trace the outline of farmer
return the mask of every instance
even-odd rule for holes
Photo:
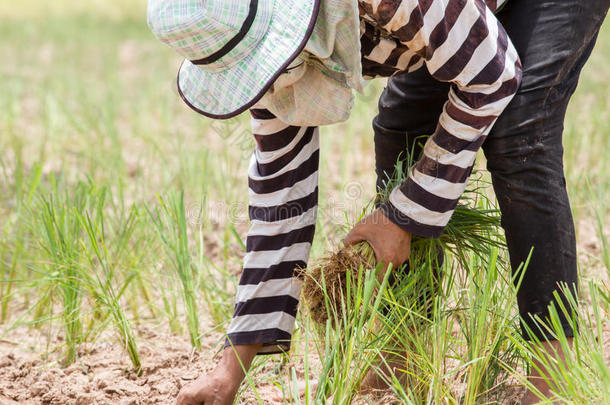
[[[223,356],[215,370],[182,389],[177,404],[231,404],[253,356],[288,350],[302,282],[295,276],[295,267],[306,266],[316,218],[318,171],[318,126],[347,120],[353,102],[352,90],[362,90],[362,78],[393,76],[381,98],[379,114],[374,121],[378,185],[391,176],[396,159],[408,149],[417,135],[430,135],[408,180],[393,191],[389,200],[353,228],[344,243],[368,240],[380,262],[401,265],[409,256],[411,234],[437,238],[449,220],[469,177],[478,149],[483,145],[499,200],[513,268],[517,268],[534,245],[535,250],[519,294],[519,305],[524,324],[533,325],[532,314],[545,318],[558,282],[577,283],[574,234],[561,163],[561,130],[566,106],[608,7],[608,0],[497,0],[315,0],[149,0],[149,24],[156,36],[186,56],[178,75],[178,90],[189,107],[210,118],[230,118],[250,108],[256,147],[249,166],[250,220],[244,266]],[[531,376],[544,394],[549,386]],[[524,82],[518,93],[522,70],[518,55],[524,63]],[[553,345],[549,336],[541,335],[546,349]],[[535,403],[535,396],[528,392],[523,403]],[[498,18],[507,27],[516,49]],[[566,322],[565,334],[574,334]]]

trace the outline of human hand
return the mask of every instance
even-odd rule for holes
[[[411,233],[402,229],[391,221],[378,209],[377,209],[357,223],[343,240],[344,246],[350,246],[365,241],[370,244],[374,252],[378,262],[382,262],[385,270],[391,263],[393,268],[399,267],[407,261],[410,255]]]

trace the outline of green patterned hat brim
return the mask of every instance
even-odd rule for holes
[[[268,31],[250,54],[236,64],[221,72],[212,72],[206,71],[186,60],[181,65],[178,75],[178,90],[185,103],[199,113],[212,118],[223,119],[234,117],[249,108],[259,100],[288,65],[298,56],[305,46],[312,32],[317,17],[320,0],[276,0]]]

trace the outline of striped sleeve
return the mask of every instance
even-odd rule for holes
[[[262,343],[259,354],[269,354],[288,350],[296,316],[302,282],[297,275],[296,269],[305,267],[314,235],[318,197],[318,173],[319,151],[318,128],[287,125],[264,109],[251,109],[252,125],[256,146],[248,171],[250,228],[246,240],[246,254],[236,296],[234,315],[228,330],[225,346]]]
[[[518,89],[521,77],[521,67],[517,53],[505,31],[483,0],[420,0],[411,2],[402,2],[385,28],[389,30],[402,42],[421,56],[432,76],[440,81],[452,82],[452,86],[435,131],[426,142],[422,157],[412,168],[406,181],[392,191],[389,200],[381,208],[386,216],[407,231],[426,237],[438,237],[450,219],[460,197],[464,191],[475,161],[477,153],[496,120],[508,104]]]

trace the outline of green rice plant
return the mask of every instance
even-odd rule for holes
[[[115,327],[120,340],[124,345],[137,372],[142,369],[134,336],[119,300],[136,273],[128,272],[123,277],[114,270],[124,264],[124,258],[130,250],[126,248],[137,225],[137,209],[133,208],[125,220],[119,218],[109,230],[105,218],[107,202],[113,199],[105,187],[96,187],[90,182],[79,182],[71,191],[59,192],[64,183],[51,177],[51,192],[41,194],[39,203],[33,206],[29,213],[34,219],[32,226],[40,241],[40,263],[32,267],[38,278],[34,282],[38,289],[40,298],[33,306],[35,324],[41,324],[53,319],[53,297],[58,289],[61,293],[61,319],[64,326],[67,350],[64,361],[69,364],[75,361],[80,343],[91,340],[104,329],[108,318]],[[107,241],[109,233],[113,242],[109,249]],[[89,311],[92,315],[87,322],[86,315]]]
[[[438,280],[434,275],[436,271],[431,264],[412,268],[396,277],[394,283],[386,290],[383,302],[383,310],[376,314],[378,319],[377,334],[385,337],[383,345],[378,346],[381,355],[372,369],[375,374],[391,388],[396,398],[406,403],[416,403],[425,402],[428,397],[450,397],[449,393],[442,383],[444,357],[449,353],[449,342],[447,338],[448,317],[433,317],[440,302]],[[392,365],[396,368],[394,372],[387,372]],[[443,395],[439,395],[439,391],[443,391]]]
[[[61,294],[62,314],[67,349],[64,360],[66,364],[70,364],[76,359],[78,346],[83,340],[83,329],[81,321],[82,281],[80,246],[80,239],[82,235],[81,225],[77,213],[82,212],[87,207],[89,192],[85,184],[79,183],[72,193],[66,192],[63,196],[57,192],[57,184],[55,181],[53,187],[54,192],[48,195],[42,195],[35,209],[39,213],[38,222],[34,225],[40,228],[40,246],[48,258],[47,273],[54,289],[59,288]]]
[[[454,402],[474,403],[490,393],[507,375],[501,366],[500,359],[516,359],[514,347],[506,340],[505,332],[517,324],[514,312],[514,292],[506,263],[499,259],[498,250],[505,245],[499,227],[499,215],[475,184],[461,201],[443,235],[437,239],[413,238],[408,269],[400,268],[393,271],[389,288],[378,293],[384,300],[383,310],[373,313],[376,340],[374,347],[378,355],[372,357],[377,364],[372,369],[395,390],[395,395],[403,401],[418,403],[431,399],[452,398]],[[368,244],[363,243],[349,250],[342,250],[321,261],[306,271],[304,297],[313,319],[320,323],[328,318],[327,326],[336,326],[353,316],[360,317],[360,313],[338,310],[341,306],[354,300],[352,288],[360,276],[356,271],[357,267],[370,269],[375,263],[374,253]],[[447,330],[452,322],[460,324],[465,337],[465,360],[458,373],[468,381],[467,390],[462,394],[454,396],[444,382],[448,377],[443,366],[446,355],[459,351]],[[439,304],[450,296],[457,271],[464,271],[470,278],[470,295],[462,312]],[[403,165],[411,162],[397,161],[396,176],[377,197],[382,201],[388,198],[391,189],[405,180]],[[403,364],[398,373],[385,373],[394,363]],[[445,256],[446,265],[442,266],[439,261],[441,255]],[[329,336],[331,328],[327,328],[325,332]],[[343,342],[333,341],[340,346]]]
[[[203,298],[202,302],[215,326],[214,331],[222,328],[228,322],[232,315],[234,294],[237,286],[237,276],[230,271],[229,261],[236,259],[235,254],[235,245],[230,242],[233,237],[238,244],[240,249],[245,252],[246,248],[237,231],[233,225],[226,226],[222,231],[222,250],[221,257],[216,256],[213,261],[209,256],[210,245],[218,242],[209,237],[214,234],[215,225],[210,222],[206,210],[206,198],[205,194],[200,203],[191,205],[192,210],[188,212],[188,219],[192,228],[196,229],[192,236],[196,243],[197,251],[192,263],[197,278],[196,283],[197,291]]]
[[[134,322],[139,322],[140,318],[145,315],[140,304],[142,300],[149,311],[149,318],[155,319],[158,312],[154,296],[148,280],[149,269],[155,268],[149,253],[157,247],[156,235],[150,230],[140,207],[134,203],[128,210],[123,206],[118,206],[114,203],[115,199],[108,199],[109,210],[113,215],[105,217],[105,221],[113,228],[109,246],[110,255],[120,261],[125,271],[129,269],[129,274],[133,276],[133,280],[128,284],[132,294],[125,294],[128,300],[128,305],[131,310]]]
[[[6,189],[7,195],[11,195],[14,202],[14,215],[5,216],[2,231],[6,232],[7,240],[3,238],[0,241],[0,258],[1,268],[0,293],[0,323],[6,322],[9,315],[9,305],[13,292],[14,285],[18,276],[20,265],[27,253],[29,240],[28,229],[28,223],[31,218],[28,213],[40,181],[42,169],[38,163],[27,174],[23,166],[21,145],[15,145],[14,150],[16,161],[12,170],[8,168],[3,159],[0,159],[0,165],[6,185],[10,185],[10,191]],[[29,294],[25,293],[26,307],[28,303]],[[22,275],[21,279],[26,279]]]
[[[399,276],[394,285],[390,285],[385,294],[382,311],[376,312],[378,336],[385,336],[385,345],[376,346],[382,355],[372,369],[390,387],[395,399],[402,403],[457,403],[474,404],[501,401],[507,390],[511,390],[510,374],[503,368],[504,364],[518,364],[521,355],[506,335],[513,334],[518,324],[515,308],[515,289],[506,277],[507,268],[499,265],[495,253],[486,260],[477,259],[476,255],[470,254],[469,261],[471,268],[465,273],[470,276],[461,282],[447,280],[451,275],[445,274],[440,279],[430,276],[439,270],[434,262],[436,256],[412,258],[410,271]],[[393,358],[393,362],[401,364],[395,373],[387,373],[389,365],[386,358]],[[445,267],[443,272],[458,271]]]
[[[188,245],[187,222],[184,203],[184,192],[177,194],[172,194],[166,199],[158,197],[159,206],[153,210],[147,206],[150,217],[164,246],[167,260],[181,282],[183,302],[186,310],[188,330],[192,346],[197,349],[201,349],[201,338],[199,334],[199,322],[196,293],[198,289],[198,278],[197,269],[193,265]]]
[[[338,312],[328,319],[325,326],[319,326],[320,330],[319,336],[324,337],[316,345],[322,364],[318,385],[312,403],[350,404],[358,393],[358,389],[375,358],[379,356],[378,346],[383,343],[384,337],[375,333],[375,314],[381,306],[383,294],[378,293],[386,288],[391,271],[386,271],[380,282],[381,269],[379,265],[372,268],[361,266],[352,273],[347,271],[347,293],[339,308],[335,308],[329,304],[329,310]],[[326,289],[323,277],[321,288]]]
[[[206,254],[206,249],[204,237],[205,231],[204,229],[205,223],[200,220],[198,230],[198,253],[197,257],[198,261],[197,265],[200,270],[199,291],[203,296],[205,304],[214,324],[218,327],[225,325],[231,318],[233,311],[233,305],[234,295],[232,292],[236,290],[237,282],[236,276],[230,273],[227,266],[217,266]],[[245,252],[245,247],[242,242],[240,245]],[[234,228],[232,228],[232,233],[237,234]]]
[[[103,216],[98,216],[93,221],[89,213],[85,213],[78,216],[82,226],[88,236],[89,245],[82,243],[82,248],[86,253],[90,271],[83,272],[83,284],[105,311],[106,316],[110,317],[119,339],[127,352],[136,373],[140,374],[142,369],[136,341],[129,322],[122,308],[120,300],[128,285],[135,276],[134,272],[127,274],[121,284],[115,268],[119,259],[110,255],[105,238]],[[127,236],[132,232],[135,221],[126,222],[122,233]]]
[[[456,318],[466,345],[464,355],[465,366],[463,370],[466,378],[466,388],[462,403],[473,404],[494,399],[499,401],[504,393],[502,386],[509,377],[502,364],[515,364],[520,358],[516,348],[507,337],[518,329],[519,322],[516,310],[516,295],[513,280],[509,275],[509,269],[498,262],[498,252],[494,251],[485,263],[472,256],[469,261],[471,268],[467,271],[470,276],[464,297],[466,302],[458,303],[464,310],[456,312]],[[524,274],[520,270],[517,275]],[[526,262],[524,268],[528,267]]]
[[[305,404],[313,404],[313,397],[316,391],[317,385],[312,384],[312,378],[315,371],[310,362],[309,348],[312,347],[310,340],[310,334],[311,326],[309,317],[304,317],[304,326],[297,322],[297,327],[293,333],[293,347],[299,347],[299,338],[304,337],[303,348],[304,346],[304,352],[302,357],[303,367],[302,380],[297,377],[297,374],[294,366],[290,368],[290,380],[287,382],[288,386],[287,389],[283,381],[277,385],[281,387],[284,400],[294,404],[305,402]],[[290,359],[285,356],[286,362]]]
[[[546,351],[534,330],[528,328],[529,342],[513,336],[513,342],[522,354],[528,358],[530,368],[535,369],[551,388],[551,397],[547,398],[543,395],[513,367],[505,366],[529,389],[538,395],[542,403],[583,404],[610,403],[610,366],[607,361],[607,353],[604,347],[604,333],[610,320],[608,309],[610,305],[610,297],[607,286],[602,286],[590,280],[588,287],[590,294],[591,306],[579,301],[572,288],[564,284],[561,288],[561,294],[566,298],[562,300],[556,291],[555,296],[557,305],[551,304],[548,321],[536,318],[538,326],[548,335],[557,340],[565,357],[564,361],[559,359],[559,352],[553,348]],[[575,332],[572,342],[563,329],[560,314],[564,317]]]

